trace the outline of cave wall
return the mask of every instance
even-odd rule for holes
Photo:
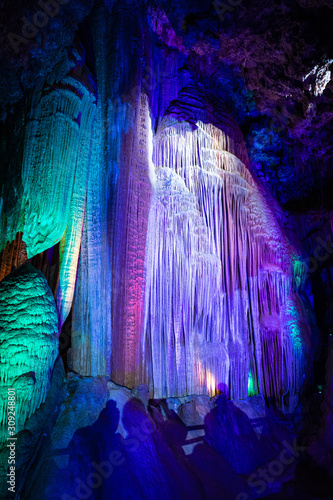
[[[20,94],[10,97],[16,118],[8,114],[5,122],[17,132],[11,137],[4,131],[2,145],[6,161],[2,169],[1,236],[1,277],[27,260],[43,270],[57,302],[59,335],[70,313],[71,344],[67,356],[68,367],[83,375],[110,375],[115,382],[130,387],[146,382],[155,398],[201,392],[212,395],[219,389],[234,398],[245,398],[251,390],[284,404],[295,401],[310,371],[315,342],[311,338],[308,318],[298,292],[319,303],[314,274],[311,292],[306,282],[305,256],[312,251],[294,233],[309,222],[293,214],[287,190],[280,193],[275,174],[278,161],[291,173],[290,156],[303,159],[304,155],[292,154],[288,140],[286,155],[279,150],[285,129],[267,125],[272,107],[263,110],[263,98],[253,82],[261,81],[256,72],[250,45],[240,72],[235,66],[234,50],[240,50],[240,35],[232,42],[228,26],[219,37],[206,35],[194,41],[193,23],[174,7],[166,9],[164,4],[152,7],[139,2],[98,2],[88,6],[71,6],[81,24],[79,30],[60,41],[66,49],[50,64],[51,50],[44,53],[49,69],[37,82],[26,82],[24,106],[16,111]],[[23,56],[38,43],[38,37],[16,55],[17,69]],[[249,33],[261,48],[261,33]],[[300,124],[292,126],[294,138],[300,137]],[[18,146],[13,160],[9,161],[16,140]],[[283,201],[283,211],[273,196]],[[231,15],[242,17],[242,10]],[[65,6],[60,16],[68,14]]]

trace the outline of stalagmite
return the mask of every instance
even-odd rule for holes
[[[45,279],[41,272],[36,271],[30,264],[26,264],[5,278],[0,285],[0,380],[1,402],[0,419],[1,423],[0,434],[1,445],[8,437],[8,389],[15,389],[16,433],[23,428],[26,419],[38,408],[45,398],[49,387],[53,366],[58,353],[58,320],[56,307],[54,299]]]

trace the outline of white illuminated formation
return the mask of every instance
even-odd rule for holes
[[[153,159],[156,169],[156,182],[149,218],[146,257],[145,331],[143,340],[148,377],[152,382],[155,397],[183,396],[189,394],[225,392],[233,398],[247,398],[249,375],[251,371],[256,391],[280,400],[283,394],[295,395],[302,381],[300,363],[304,370],[304,358],[292,349],[292,329],[287,310],[294,301],[292,289],[292,264],[289,247],[261,191],[246,166],[247,158],[241,134],[236,124],[223,107],[213,109],[197,89],[188,86],[169,108],[157,131]],[[303,336],[308,330],[299,328],[299,350],[304,348]],[[302,310],[294,320],[301,323]]]
[[[326,55],[321,62],[321,64],[317,65],[307,74],[302,78],[303,81],[307,80],[311,76],[315,78],[315,82],[309,84],[309,91],[313,93],[316,97],[322,95],[325,89],[331,80],[331,73],[330,69],[329,69],[333,62],[333,59],[329,59]]]

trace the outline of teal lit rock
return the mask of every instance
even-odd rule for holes
[[[45,399],[49,387],[53,366],[58,353],[58,318],[55,302],[50,289],[43,274],[35,269],[30,264],[26,264],[6,277],[0,284],[0,374],[1,410],[0,445],[8,438],[7,424],[8,414],[7,397],[9,387],[15,390],[16,433],[22,429],[26,420],[40,405]]]

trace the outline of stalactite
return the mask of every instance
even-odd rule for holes
[[[85,99],[83,100],[82,109],[80,117],[80,132],[79,143],[77,147],[77,153],[76,168],[70,206],[67,218],[67,225],[61,240],[60,241],[60,263],[59,282],[57,290],[57,301],[60,319],[60,324],[63,324],[70,310],[72,304],[77,271],[77,266],[82,235],[84,214],[86,209],[86,197],[89,167],[91,167],[91,152],[92,138],[91,133],[92,125],[95,115],[95,106],[93,103],[92,96],[86,91]]]
[[[1,397],[0,420],[0,442],[3,443],[8,436],[7,424],[8,420],[8,388],[13,388],[15,392],[16,414],[16,433],[23,428],[25,420],[35,411],[44,400],[49,387],[53,365],[58,353],[58,320],[56,307],[54,299],[45,279],[41,272],[37,271],[30,265],[26,264],[5,278],[0,285],[0,385]]]
[[[137,379],[139,384],[141,371],[140,362],[140,299],[144,262],[145,227],[148,217],[149,204],[148,149],[150,124],[146,100],[142,95],[142,75],[143,39],[141,14],[142,4],[138,1],[135,16],[132,2],[116,2],[110,5],[100,3],[94,11],[92,22],[92,35],[97,64],[96,68],[99,96],[94,131],[93,149],[94,167],[89,178],[86,213],[78,274],[78,281],[75,292],[73,312],[73,331],[72,366],[74,370],[86,375],[111,374],[113,379],[120,384],[133,385]]]
[[[245,398],[248,393],[249,371],[257,391],[282,403],[282,394],[289,390],[293,395],[302,384],[299,373],[304,373],[305,361],[298,350],[291,349],[292,329],[285,316],[287,299],[294,305],[296,299],[292,294],[293,272],[291,247],[269,207],[262,189],[247,168],[247,157],[240,131],[222,104],[213,107],[200,89],[190,86],[180,92],[178,100],[172,102],[156,132],[153,159],[156,170],[156,182],[149,219],[146,262],[147,276],[144,345],[155,397],[164,397],[202,392],[213,394],[218,390],[226,392],[233,398]],[[303,347],[307,329],[299,326],[299,341]],[[292,375],[286,376],[285,363]]]
[[[89,115],[92,115],[94,98],[82,83],[70,77],[65,77],[57,86],[44,89],[41,99],[33,109],[26,129],[25,148],[22,169],[25,202],[23,231],[29,257],[51,247],[61,239],[66,229],[75,183],[82,181],[84,186],[87,171],[80,147],[82,135],[81,123],[89,127],[90,123]],[[84,168],[79,168],[82,161]]]
[[[183,395],[200,391],[201,380],[193,375],[195,370],[205,378],[217,358],[217,351],[213,352],[209,347],[214,345],[215,336],[218,331],[216,323],[220,319],[218,313],[219,307],[218,284],[222,266],[213,251],[213,242],[196,205],[195,196],[187,188],[182,178],[170,168],[162,168],[157,171],[154,197],[150,213],[149,225],[150,229],[147,242],[147,282],[149,287],[146,291],[146,321],[145,330],[151,334],[150,348],[152,353],[152,362],[149,375],[154,380],[154,394],[158,397],[166,397],[172,394]],[[196,354],[197,366],[187,363],[187,359],[192,361]],[[145,357],[149,361],[149,349]]]
[[[138,105],[135,137],[133,143],[132,157],[129,162],[129,174],[125,224],[122,233],[126,243],[126,258],[122,272],[124,287],[122,295],[117,297],[118,311],[124,312],[115,320],[117,334],[113,338],[112,369],[112,374],[117,380],[125,385],[130,386],[140,382],[142,377],[141,368],[142,357],[141,348],[141,341],[143,317],[144,285],[145,281],[144,270],[146,237],[150,202],[151,184],[150,174],[152,169],[151,157],[152,151],[152,135],[147,96],[141,93]],[[126,235],[123,233],[126,226]]]

